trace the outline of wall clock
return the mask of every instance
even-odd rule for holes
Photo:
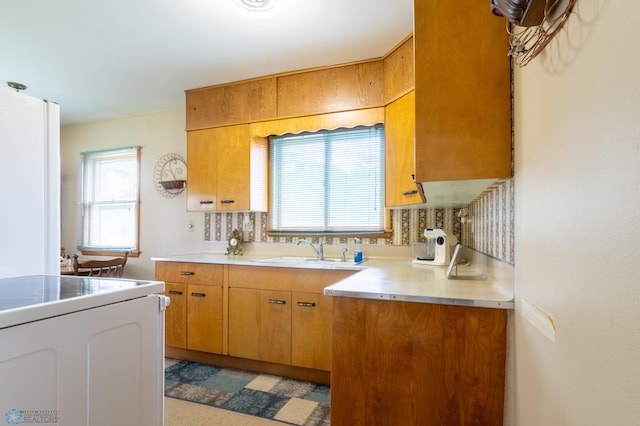
[[[240,232],[236,229],[232,231],[232,232],[228,240],[228,245],[227,250],[225,254],[228,255],[230,254],[235,255],[242,255],[241,238]]]

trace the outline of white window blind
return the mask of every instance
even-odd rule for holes
[[[121,250],[138,251],[139,179],[138,165],[139,147],[130,147],[114,150],[87,152],[83,153],[82,242],[78,249],[83,250]]]
[[[383,177],[384,163],[384,130],[382,125],[375,126],[278,136],[271,136],[270,141],[270,231],[293,232],[325,232],[329,233],[352,232],[378,232],[384,230],[384,181]]]

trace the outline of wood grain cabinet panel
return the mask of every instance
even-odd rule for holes
[[[222,353],[222,336],[223,332],[222,315],[222,300],[223,294],[221,286],[201,285],[189,285],[187,297],[187,348],[194,350],[213,353]]]
[[[398,46],[384,58],[384,96],[385,104],[392,102],[401,96],[414,89],[414,62],[413,37],[410,37]]]
[[[331,423],[341,425],[399,424],[404,425],[501,425],[503,421],[506,351],[506,310],[419,303],[357,299],[337,297],[334,301],[332,362]]]
[[[321,294],[293,292],[292,297],[293,301],[292,310],[292,329],[291,346],[292,350],[291,361],[292,365],[329,371],[331,367],[331,330],[332,298]]]
[[[187,136],[187,162],[188,166],[187,211],[241,211],[245,210],[260,211],[267,211],[267,197],[266,188],[268,164],[268,144],[265,138],[250,138],[249,124],[190,131]]]
[[[278,116],[282,117],[317,114],[372,107],[383,105],[384,97],[384,88],[383,65],[381,60],[367,62],[299,73],[278,77],[277,88],[278,110]]]
[[[415,129],[415,117],[414,113],[415,103],[415,96],[413,91],[387,106],[385,112],[385,202],[387,207],[395,207],[420,203],[422,202],[415,183],[415,158],[414,151]]]
[[[416,177],[419,182],[505,178],[511,177],[511,125],[510,68],[508,36],[503,23],[487,12],[485,3],[472,0],[452,2],[414,1],[415,102],[416,106]]]
[[[291,292],[239,288],[230,288],[229,293],[229,355],[239,357],[284,364],[291,364]]]
[[[215,127],[219,127],[273,118],[276,116],[276,77],[271,77],[225,85],[191,90],[186,91],[186,131]]]
[[[295,268],[259,267],[230,265],[228,271],[229,293],[229,355],[319,370],[329,371],[331,367],[331,315],[332,297],[322,295],[324,288],[354,273],[348,270],[303,269]]]
[[[165,345],[180,348],[186,348],[187,344],[187,337],[186,333],[187,329],[186,321],[187,309],[187,285],[185,284],[166,282],[164,295],[170,298],[170,304],[165,311]]]
[[[222,353],[223,319],[223,293],[224,265],[216,265],[200,263],[178,262],[156,262],[155,280],[164,281],[166,289],[165,293],[171,300],[165,312],[165,345],[173,347],[215,353]]]

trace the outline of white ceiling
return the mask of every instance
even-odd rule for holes
[[[0,84],[15,81],[27,85],[26,94],[60,103],[62,125],[121,117],[183,107],[185,90],[282,72],[343,63],[382,56],[412,32],[412,0],[279,0],[277,13],[271,18],[258,20],[239,15],[223,0],[2,0],[0,15]]]

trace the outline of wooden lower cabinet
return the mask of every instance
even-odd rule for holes
[[[291,365],[330,371],[331,367],[331,322],[332,298],[321,294],[293,292],[291,341]]]
[[[222,338],[223,326],[222,321],[223,317],[222,312],[222,287],[218,286],[202,285],[189,285],[187,299],[187,348],[189,349],[214,353],[222,353]]]
[[[266,267],[241,266],[229,265],[229,355],[239,357],[325,371],[331,371],[331,333],[332,297],[323,295],[324,288],[354,273],[354,271]]]
[[[186,321],[187,315],[187,284],[173,283],[169,282],[165,284],[165,295],[170,298],[170,304],[165,311],[165,344],[168,346],[183,348],[187,348],[187,337],[186,333],[187,329]]]
[[[291,293],[286,291],[279,291],[238,288],[230,288],[229,293],[229,355],[239,357],[284,364],[291,364]]]
[[[323,295],[324,288],[354,273],[349,270],[308,269],[179,262],[156,262],[156,280],[165,281],[165,293],[172,300],[165,312],[165,343],[172,355],[197,360],[206,355],[219,356],[208,360],[222,364],[229,362],[249,362],[246,367],[276,374],[304,377],[315,377],[323,383],[328,383],[331,366],[331,324],[333,297]],[[243,368],[238,363],[233,368]]]
[[[331,402],[331,425],[429,425],[433,426],[476,425],[502,425],[503,418],[506,351],[506,336],[507,314],[506,310],[421,303],[386,301],[337,297],[333,301],[333,326]]]
[[[213,353],[223,353],[223,265],[211,265],[194,263],[172,262],[156,262],[156,280],[165,281],[165,293],[170,299],[170,303],[165,312],[165,342],[167,346]]]

